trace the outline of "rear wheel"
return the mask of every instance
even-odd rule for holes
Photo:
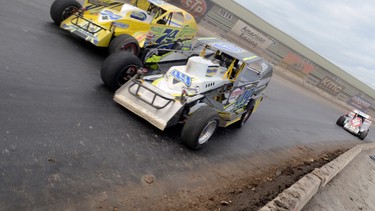
[[[108,48],[109,54],[113,54],[113,53],[121,51],[125,51],[130,52],[135,55],[138,56],[140,49],[138,41],[133,37],[127,34],[123,34],[114,38],[111,42]]]
[[[182,45],[181,41],[177,41],[172,45],[171,49],[174,50],[181,50],[182,49]]]
[[[336,123],[338,125],[342,127],[344,126],[344,123],[346,119],[345,116],[341,116],[341,118],[340,116]]]
[[[188,147],[194,150],[199,149],[207,143],[214,133],[218,125],[219,121],[219,116],[216,110],[208,106],[205,106],[200,108],[191,115],[187,120],[182,130],[181,134],[182,142]]]
[[[240,121],[237,122],[236,125],[239,129],[240,128],[247,122],[251,115],[254,109],[254,102],[252,99],[248,104],[246,108],[247,111],[246,112],[242,114]]]
[[[144,67],[141,61],[138,57],[131,53],[127,52],[118,52],[111,55],[106,58],[102,65],[101,70],[101,77],[104,83],[107,87],[113,91],[115,91],[124,84],[136,74],[139,68]]]
[[[79,11],[80,8],[82,7],[81,4],[74,0],[55,0],[51,6],[50,10],[50,14],[53,21],[58,25],[60,25],[62,21],[63,21],[69,17],[73,14]]]

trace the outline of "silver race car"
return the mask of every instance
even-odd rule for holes
[[[240,127],[244,125],[263,99],[264,92],[271,79],[273,70],[272,66],[262,58],[231,43],[214,38],[203,38],[198,41],[204,47],[199,56],[192,55],[187,58],[187,63],[171,67],[167,70],[154,74],[143,74],[150,71],[149,67],[145,68],[137,57],[131,54],[127,54],[115,59],[110,59],[104,63],[101,73],[104,83],[112,90],[117,89],[114,97],[115,101],[146,120],[161,130],[179,123],[184,125],[181,134],[181,141],[191,149],[197,149],[206,144],[218,127],[225,127],[234,124]],[[131,78],[124,79],[124,73],[132,66],[138,74]]]

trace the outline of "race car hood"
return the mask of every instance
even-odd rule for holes
[[[147,82],[136,80],[131,79],[116,91],[114,98],[115,101],[126,108],[149,122],[161,130],[163,130],[170,125],[173,125],[172,121],[174,121],[178,113],[180,113],[184,105],[173,96],[169,94]]]
[[[106,7],[93,5],[86,6],[81,14],[75,14],[71,16],[65,20],[61,23],[61,28],[71,32],[99,47],[107,47],[112,37],[115,32],[115,28],[125,29],[129,26],[126,23],[130,16],[133,19],[141,19],[148,22],[149,17],[146,12],[138,8],[128,4],[119,3],[115,3],[111,6]]]

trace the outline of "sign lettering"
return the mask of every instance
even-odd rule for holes
[[[317,86],[317,87],[330,94],[334,96],[337,96],[341,91],[345,89],[345,87],[339,84],[334,81],[329,77],[325,77],[324,79],[320,81],[320,82]]]

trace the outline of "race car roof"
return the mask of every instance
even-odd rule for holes
[[[153,4],[167,11],[176,12],[186,12],[182,9],[177,7],[162,0],[148,0],[148,2]]]
[[[211,49],[221,50],[220,51],[232,57],[242,61],[246,63],[250,63],[255,61],[253,60],[260,60],[261,58],[257,56],[257,55],[246,50],[230,42],[216,38],[212,37],[210,38],[198,38],[198,43],[202,43],[209,46],[210,46]]]

